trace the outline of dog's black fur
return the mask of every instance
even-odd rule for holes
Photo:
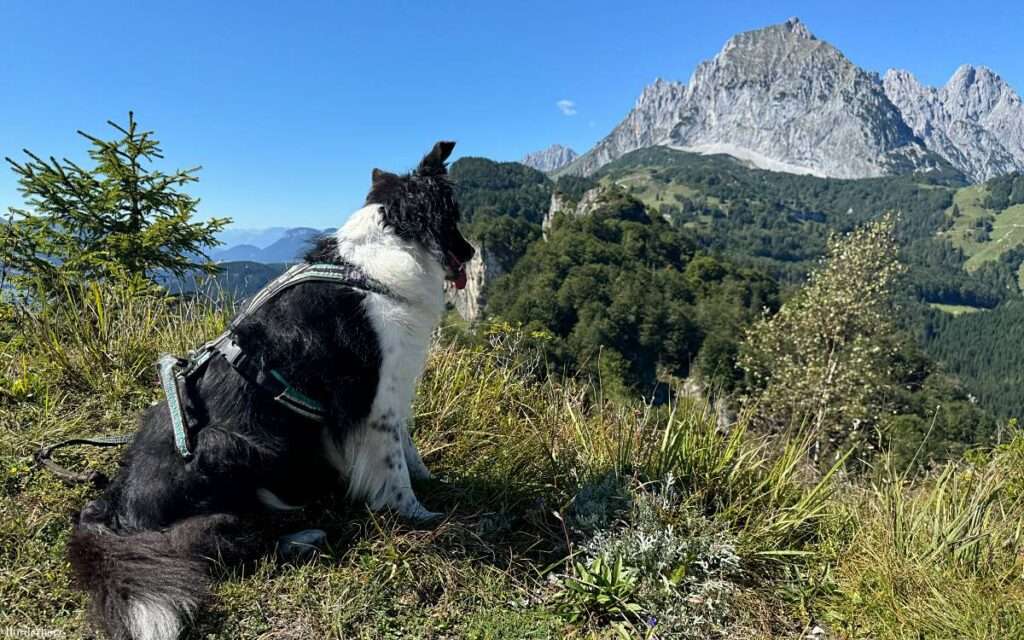
[[[277,369],[294,387],[323,403],[328,419],[322,424],[305,419],[282,406],[246,380],[222,358],[216,356],[187,390],[190,409],[199,419],[199,429],[191,435],[194,456],[186,462],[176,450],[166,401],[145,410],[137,436],[124,455],[118,474],[102,496],[86,505],[77,517],[67,551],[79,583],[91,596],[93,617],[112,639],[176,637],[180,620],[191,615],[207,593],[210,561],[238,562],[265,550],[248,523],[264,509],[257,497],[257,489],[266,488],[286,498],[298,492],[308,498],[332,488],[323,478],[336,476],[323,458],[323,429],[333,438],[343,440],[350,429],[366,419],[377,391],[382,357],[378,337],[364,310],[365,291],[336,283],[303,283],[283,291],[236,327],[236,343],[266,371]],[[412,174],[400,176],[375,170],[367,202],[383,205],[382,218],[402,239],[418,241],[445,266],[449,276],[473,256],[473,249],[457,230],[458,211],[444,165],[455,143],[438,143]],[[336,238],[326,236],[305,256],[309,262],[339,262]],[[145,617],[138,610],[139,602],[151,606]]]

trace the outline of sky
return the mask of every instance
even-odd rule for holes
[[[200,182],[189,190],[202,199],[201,216],[229,216],[237,227],[300,226],[333,227],[363,203],[372,167],[408,171],[439,138],[457,140],[456,154],[512,160],[556,142],[583,152],[610,131],[626,114],[644,86],[658,77],[686,82],[697,63],[716,54],[730,35],[799,17],[816,36],[835,45],[859,66],[882,73],[892,67],[908,69],[926,84],[941,85],[963,63],[987,65],[1024,92],[1024,12],[1018,0],[957,2],[933,1],[699,2],[531,2],[388,2],[384,1],[334,2],[144,2],[0,0],[0,155],[21,159],[21,149],[80,160],[87,147],[75,130],[107,135],[107,119],[125,122],[129,110],[164,143],[165,169],[201,165]],[[14,175],[0,166],[0,212],[21,202]]]

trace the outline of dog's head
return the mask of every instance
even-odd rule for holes
[[[475,250],[458,230],[460,214],[447,174],[446,161],[455,146],[455,142],[441,141],[436,144],[411,174],[397,175],[374,168],[372,175],[372,184],[366,203],[383,205],[383,223],[402,239],[419,243],[445,267],[446,276],[459,290],[466,286],[465,264],[473,257]]]

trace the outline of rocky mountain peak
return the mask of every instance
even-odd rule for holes
[[[799,18],[794,16],[788,19],[781,27],[790,31],[790,32],[797,37],[812,40],[816,38],[801,21]]]
[[[657,108],[659,102],[669,99],[681,94],[685,87],[682,83],[667,81],[659,77],[654,80],[654,82],[644,87],[634,106],[634,109],[642,109],[648,106],[653,106]]]
[[[929,87],[919,82],[910,72],[893,69],[886,73],[883,83],[887,96],[900,110],[905,121],[924,142],[929,150],[940,155],[972,180],[981,181],[1010,172],[1024,170],[1024,110],[1020,98],[998,74],[983,66],[961,65],[942,88]]]
[[[815,37],[798,19],[791,19],[785,23],[735,35],[714,58],[698,65],[688,86],[678,123],[671,133],[671,146],[702,153],[727,153],[766,169],[848,178],[885,175],[905,168],[922,169],[932,164],[893,104],[887,99],[878,77],[857,67],[832,45]]]
[[[861,178],[953,167],[975,181],[1012,171],[1024,170],[1024,112],[1020,98],[999,75],[984,66],[963,65],[943,88],[923,86],[909,71],[889,70],[883,79],[855,65],[831,44],[816,37],[797,17],[785,22],[732,36],[715,57],[699,64],[686,85],[660,79],[644,88],[631,111],[612,132],[561,172],[585,175],[635,149],[663,145],[698,153],[725,153],[764,169],[845,178]]]
[[[977,116],[992,111],[1000,101],[1017,96],[1002,78],[991,70],[983,66],[961,65],[943,88],[946,102],[954,101],[969,111],[966,115]]]
[[[554,144],[543,150],[527,154],[521,161],[521,163],[543,172],[551,172],[556,171],[569,164],[579,156],[573,149],[558,144]]]

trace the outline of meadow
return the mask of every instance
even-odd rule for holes
[[[494,325],[472,341],[442,331],[419,388],[413,434],[436,477],[416,489],[428,508],[447,514],[435,527],[410,526],[388,513],[373,513],[344,501],[342,490],[293,514],[264,519],[268,554],[249,566],[219,568],[214,600],[201,611],[187,637],[194,640],[321,638],[1024,638],[1024,437],[1012,427],[996,447],[972,449],[963,459],[912,473],[892,468],[883,454],[855,475],[839,460],[826,468],[809,462],[809,436],[796,425],[785,434],[755,434],[750,414],[721,429],[713,410],[697,398],[662,406],[605,398],[599,384],[550,374],[543,358],[514,327]],[[138,410],[159,398],[152,364],[160,352],[184,353],[220,331],[230,311],[198,300],[132,295],[101,285],[87,285],[68,293],[69,300],[27,312],[4,305],[0,322],[0,461],[4,473],[0,510],[0,628],[72,638],[85,637],[84,598],[73,590],[64,551],[72,516],[96,491],[88,486],[67,486],[35,465],[31,456],[40,444],[88,433],[132,430]],[[298,565],[280,561],[270,550],[275,536],[307,527],[325,528],[330,544],[314,560]],[[78,449],[60,457],[68,466],[114,471],[117,451]]]

